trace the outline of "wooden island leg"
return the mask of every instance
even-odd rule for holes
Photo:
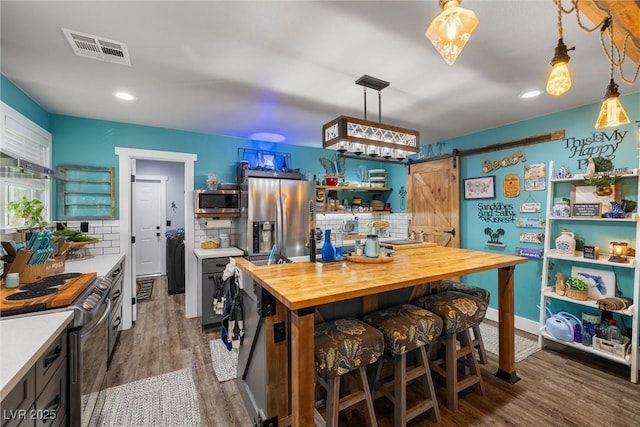
[[[499,378],[512,384],[514,384],[520,380],[516,373],[515,366],[515,338],[514,319],[515,315],[514,306],[514,278],[515,266],[512,266],[498,269],[498,292],[499,346],[499,361],[498,370],[495,375]]]
[[[314,426],[314,401],[315,397],[314,376],[315,365],[314,358],[314,319],[315,307],[291,311],[291,375],[292,397],[292,425],[295,427]]]

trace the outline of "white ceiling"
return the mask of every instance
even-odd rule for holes
[[[578,28],[574,14],[563,18],[565,43],[577,49],[570,53],[574,87],[560,98],[544,94],[545,79],[557,40],[556,9],[552,0],[520,1],[463,0],[462,6],[474,10],[479,18],[479,26],[454,66],[447,65],[423,35],[428,23],[440,10],[436,1],[286,1],[282,2],[214,1],[39,2],[2,0],[1,5],[1,72],[50,113],[77,116],[246,138],[257,131],[284,134],[287,143],[321,147],[321,125],[342,114],[363,118],[363,89],[353,82],[365,73],[392,83],[382,91],[382,122],[420,130],[422,143],[436,141],[600,101],[609,79],[609,65],[601,47],[598,32],[588,33]],[[126,43],[131,57],[131,67],[75,56],[61,29],[66,28]],[[378,120],[377,92],[368,90],[368,120]],[[128,104],[111,96],[117,90],[130,91],[138,99]],[[518,96],[530,89],[542,89],[543,95],[525,101]],[[616,76],[622,94],[639,91],[639,85],[626,85]],[[627,75],[633,75],[636,65],[627,60]]]

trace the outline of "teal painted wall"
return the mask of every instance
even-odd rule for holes
[[[259,150],[291,153],[291,168],[299,168],[301,172],[316,175],[321,179],[324,175],[324,169],[319,161],[319,157],[330,157],[336,153],[325,149],[270,143],[230,137],[203,134],[160,128],[60,115],[52,115],[51,120],[52,133],[54,137],[54,152],[53,161],[54,167],[62,163],[95,166],[117,167],[118,160],[114,151],[115,147],[122,147],[164,151],[172,151],[197,154],[198,158],[195,164],[194,188],[205,188],[207,176],[211,173],[216,173],[220,182],[236,182],[236,170],[239,160],[239,149]],[[367,169],[380,168],[389,170],[390,184],[395,190],[390,194],[382,194],[381,199],[389,201],[396,212],[400,211],[400,198],[397,192],[406,181],[404,166],[377,162],[346,159],[345,181],[358,181],[358,167],[363,164]],[[339,198],[351,198],[351,194],[343,195]],[[365,196],[370,198],[371,194]]]
[[[491,207],[501,202],[513,216],[531,218],[537,215],[519,213],[519,205],[530,198],[542,204],[540,218],[547,211],[545,191],[525,192],[521,185],[521,195],[515,199],[502,196],[504,175],[516,172],[523,181],[524,165],[554,161],[576,173],[584,172],[583,160],[596,153],[575,151],[572,147],[581,142],[583,146],[599,148],[612,145],[605,140],[590,142],[595,132],[593,126],[601,103],[589,105],[423,146],[423,153],[428,156],[450,152],[454,149],[465,149],[493,144],[564,129],[566,139],[462,158],[459,179],[491,175],[495,176],[497,198],[490,200],[461,200],[461,246],[466,248],[514,254],[516,246],[538,248],[543,246],[518,242],[521,230],[515,226],[515,222],[489,222],[478,217],[480,202]],[[196,188],[204,188],[207,174],[217,172],[220,182],[234,182],[238,148],[256,149],[292,153],[292,167],[320,176],[325,174],[317,158],[330,156],[334,153],[318,148],[302,147],[284,144],[272,144],[234,138],[59,115],[50,115],[2,75],[1,99],[8,104],[53,134],[54,146],[53,158],[54,166],[61,163],[117,167],[116,146],[154,150],[196,153],[198,157],[195,168],[194,184]],[[636,138],[637,126],[634,121],[640,119],[640,92],[621,97],[632,123],[617,129],[623,137],[614,152],[602,153],[612,156],[615,167],[638,168],[639,143]],[[537,321],[541,268],[541,261],[532,260],[516,268],[516,315]],[[394,187],[389,199],[395,212],[400,212],[399,190],[407,184],[405,166],[347,159],[346,181],[358,181],[357,168],[362,165],[369,169],[384,168],[389,172],[389,186]],[[579,227],[571,224],[571,228],[589,244],[602,244],[617,236],[635,246],[637,242],[629,237],[627,231],[616,227]],[[481,170],[484,160],[498,160],[519,150],[527,157],[527,161],[486,173]],[[464,279],[481,284],[493,293],[491,307],[497,308],[496,272],[489,272],[469,276]],[[505,233],[500,240],[505,244],[505,248],[486,246],[487,236],[483,233],[487,227],[504,229]],[[616,274],[623,292],[632,280],[627,272],[617,267]],[[606,137],[612,137],[612,130],[604,130]],[[559,265],[559,269],[566,272],[571,267]]]
[[[461,150],[515,140],[559,130],[565,130],[565,139],[465,157],[461,158],[460,181],[472,177],[495,176],[496,198],[488,200],[461,200],[460,207],[461,229],[461,246],[465,248],[509,254],[514,254],[517,247],[542,249],[543,245],[522,243],[519,238],[521,232],[544,231],[516,227],[515,218],[543,218],[548,209],[546,205],[546,191],[524,191],[524,166],[544,162],[548,178],[550,160],[554,160],[556,168],[563,165],[573,173],[584,173],[586,169],[586,158],[599,155],[611,157],[615,168],[638,168],[640,155],[636,120],[640,120],[640,93],[634,93],[620,98],[632,123],[615,129],[595,130],[594,125],[601,103],[592,104],[573,109],[439,142],[442,152],[447,153],[455,149]],[[533,320],[538,320],[539,293],[543,261],[530,259],[528,263],[516,267],[515,311],[518,316]],[[577,225],[573,223],[564,224],[589,244],[598,245],[606,250],[608,241],[617,239],[628,242],[635,248],[637,243],[629,231],[633,228],[613,225],[589,224]],[[497,273],[493,271],[466,276],[464,280],[479,284],[492,292],[491,308],[497,308]],[[519,150],[526,156],[526,161],[485,173],[483,169],[483,161],[494,161],[513,154]],[[517,174],[520,178],[520,196],[513,198],[503,196],[503,180],[506,174]],[[632,284],[631,270],[617,267],[615,271],[621,291],[629,295]],[[506,232],[499,241],[505,244],[505,248],[487,246],[488,237],[483,231],[489,227],[495,232],[500,227]],[[541,203],[541,213],[520,213],[520,204],[532,201]],[[558,262],[556,268],[564,273],[566,278],[570,276],[570,264]],[[623,196],[636,191],[629,188],[636,180],[624,181]],[[552,229],[552,243],[560,232],[559,227]],[[563,196],[569,197],[570,188],[566,184]],[[432,153],[436,154],[437,144],[431,144]],[[422,151],[426,156],[429,146],[424,146]],[[555,311],[563,307],[553,307]],[[637,200],[635,196],[629,198]]]
[[[45,110],[11,81],[2,74],[0,74],[0,99],[6,104],[10,106],[46,130],[50,132],[50,114]]]

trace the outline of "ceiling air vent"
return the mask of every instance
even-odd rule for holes
[[[131,64],[127,48],[125,44],[120,42],[68,29],[62,28],[62,30],[75,53],[79,56],[89,58],[131,66]]]

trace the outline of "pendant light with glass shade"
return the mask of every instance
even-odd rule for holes
[[[574,51],[575,47],[569,48],[563,43],[562,11],[561,0],[554,0],[557,6],[558,15],[557,20],[557,24],[559,40],[555,50],[555,54],[551,62],[551,66],[547,81],[546,90],[550,95],[559,96],[565,93],[570,89],[572,84],[571,77],[571,73],[568,65],[570,58],[568,54],[569,49]]]
[[[453,65],[475,29],[479,21],[476,15],[473,11],[459,7],[461,0],[439,0],[439,4],[442,9],[442,11],[430,24],[425,33],[426,36],[449,65]]]
[[[615,127],[629,123],[630,121],[619,99],[620,94],[618,90],[618,86],[613,79],[614,71],[614,53],[613,40],[612,21],[611,16],[608,16],[601,28],[601,33],[609,29],[610,49],[610,54],[607,54],[610,64],[610,80],[607,86],[603,102],[595,126],[596,129]]]

